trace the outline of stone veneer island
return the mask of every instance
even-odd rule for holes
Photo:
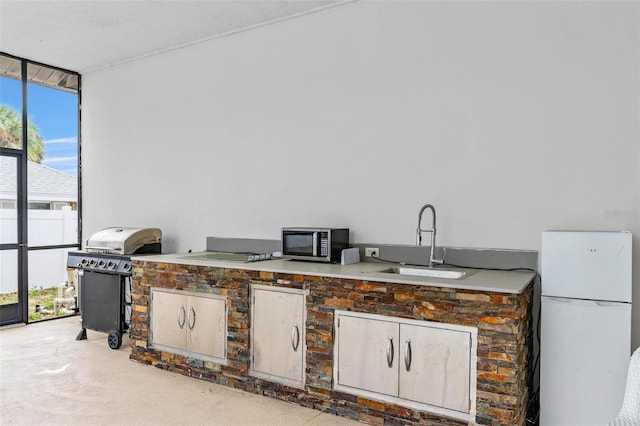
[[[284,260],[238,265],[186,261],[170,254],[135,258],[132,282],[132,311],[130,327],[131,359],[192,377],[258,394],[288,401],[308,407],[372,424],[458,425],[462,424],[503,425],[524,425],[531,388],[533,336],[532,317],[532,299],[535,274],[526,272],[492,272],[483,278],[488,286],[475,287],[437,280],[427,285],[393,282],[373,273],[353,272],[358,266],[310,266],[297,262],[297,267],[284,266]],[[351,311],[412,320],[422,320],[477,328],[477,358],[472,419],[462,420],[378,398],[364,397],[334,389],[334,311]],[[253,285],[304,290],[306,316],[303,333],[305,346],[303,388],[251,376],[251,289]],[[198,357],[192,354],[153,348],[150,341],[152,289],[165,289],[222,297],[226,304],[226,352],[224,360]],[[502,291],[500,287],[509,282],[517,282],[512,288]],[[492,291],[491,280],[500,283]],[[478,271],[477,283],[483,271]]]

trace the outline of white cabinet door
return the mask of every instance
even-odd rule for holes
[[[304,384],[305,329],[305,295],[302,291],[253,286],[252,322],[252,373],[267,375],[269,379],[297,385]]]
[[[219,359],[224,359],[226,355],[226,299],[219,296],[206,295],[200,296],[183,292],[174,291],[152,290],[151,309],[151,346],[160,349],[187,355],[196,354]]]
[[[186,341],[186,337],[185,333],[187,317],[187,296],[183,294],[160,291],[152,291],[152,305],[151,320],[152,344],[156,344],[180,349],[185,347]]]
[[[338,346],[338,376],[337,381],[339,385],[351,387],[388,395],[397,396],[398,390],[398,346],[399,326],[397,322],[377,320],[341,315],[339,319]]]
[[[334,378],[334,389],[404,406],[449,416],[470,422],[474,422],[476,411],[475,402],[476,394],[477,328],[452,324],[446,324],[365,313],[346,311],[335,311]]]
[[[188,329],[186,343],[186,351],[198,353],[218,358],[224,358],[225,354],[226,334],[226,302],[222,299],[203,297],[189,296],[188,301],[187,324]]]
[[[400,324],[400,372],[399,397],[405,399],[463,412],[468,412],[470,407],[470,381],[471,335],[467,332],[420,326]]]

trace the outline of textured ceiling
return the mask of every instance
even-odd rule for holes
[[[234,0],[209,0],[199,1],[177,0],[122,0],[44,1],[0,0],[0,51],[23,58],[81,73],[85,73],[178,47],[295,17],[344,3],[344,0],[266,0],[256,1]]]

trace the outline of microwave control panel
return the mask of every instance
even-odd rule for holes
[[[321,233],[320,242],[320,255],[324,257],[329,255],[329,247],[328,234],[327,232],[323,232]]]

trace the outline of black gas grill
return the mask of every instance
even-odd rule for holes
[[[154,253],[161,253],[161,231],[156,228],[136,228],[115,227],[103,229],[92,235],[88,240],[84,250],[68,253],[67,266],[77,270],[78,280],[79,306],[82,319],[82,329],[75,340],[86,340],[86,328],[108,333],[107,342],[112,349],[118,349],[122,343],[122,334],[127,330],[131,315],[131,255]]]

